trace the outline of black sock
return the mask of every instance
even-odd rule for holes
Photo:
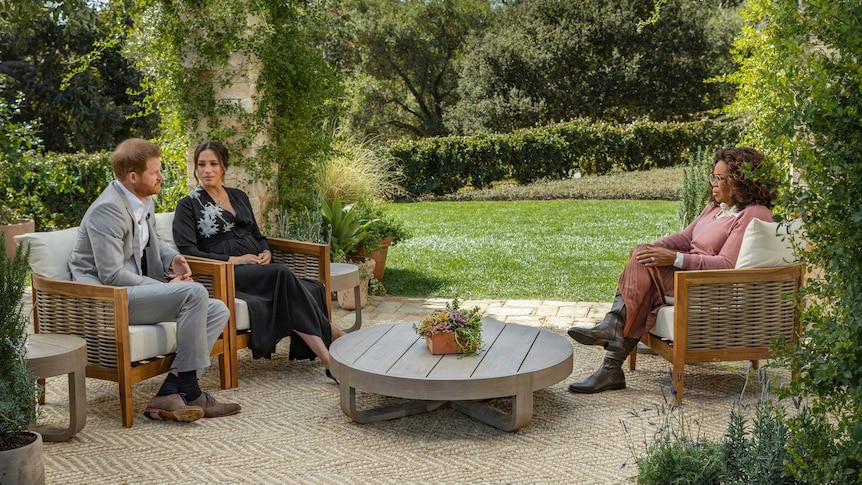
[[[196,371],[188,371],[186,372],[179,372],[179,392],[185,394],[186,401],[195,401],[202,393],[199,387]]]
[[[156,396],[166,396],[179,393],[179,381],[178,376],[172,373],[168,373],[168,375],[161,387]]]

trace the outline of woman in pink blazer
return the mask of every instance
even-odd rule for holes
[[[589,378],[569,384],[570,391],[578,393],[592,393],[626,388],[622,364],[640,340],[655,324],[658,309],[665,304],[665,296],[674,296],[674,273],[679,270],[726,269],[735,267],[745,229],[750,221],[755,218],[772,222],[773,181],[763,176],[763,155],[752,147],[722,148],[715,154],[709,186],[712,200],[696,219],[682,231],[665,237],[651,244],[639,245],[632,252],[619,280],[617,293],[610,310],[599,325],[592,328],[573,327],[568,330],[570,336],[583,345],[602,345],[607,351],[602,365]]]

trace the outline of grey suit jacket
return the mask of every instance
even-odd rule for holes
[[[134,286],[164,282],[164,275],[169,271],[171,263],[177,252],[159,239],[153,225],[152,206],[148,210],[147,223],[149,230],[149,243],[147,247],[148,275],[141,275],[141,259],[144,249],[140,245],[137,227],[132,210],[124,193],[115,179],[102,193],[86,212],[79,227],[76,242],[70,258],[69,265],[73,280],[83,282],[116,286]]]

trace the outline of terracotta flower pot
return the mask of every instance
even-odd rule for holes
[[[35,231],[35,222],[31,219],[22,219],[9,224],[0,225],[0,233],[4,234],[5,238],[5,250],[10,258],[14,257],[16,250],[16,241],[14,240],[14,236],[33,232]]]
[[[456,342],[456,336],[455,332],[442,333],[432,334],[430,337],[426,336],[426,344],[433,355],[462,353]],[[476,350],[475,346],[469,351],[473,352]]]
[[[378,250],[370,254],[366,254],[363,250],[358,250],[355,254],[349,255],[349,258],[356,258],[363,261],[366,257],[372,259],[376,264],[373,271],[374,278],[381,281],[384,275],[386,258],[388,253],[388,249],[391,245],[393,239],[391,236],[380,240],[380,245]]]

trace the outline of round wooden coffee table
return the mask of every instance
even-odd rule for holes
[[[540,329],[485,319],[483,323],[483,348],[477,356],[462,357],[456,354],[431,355],[424,340],[415,333],[410,323],[382,325],[359,330],[336,340],[330,348],[331,373],[340,381],[341,408],[345,414],[361,424],[397,418],[436,409],[449,402],[457,410],[502,430],[512,431],[530,424],[533,412],[533,392],[552,385],[568,377],[572,371],[572,345],[567,339]],[[356,390],[407,399],[411,401],[374,409],[358,410],[356,404]],[[512,414],[503,413],[474,401],[503,397],[512,397]]]

